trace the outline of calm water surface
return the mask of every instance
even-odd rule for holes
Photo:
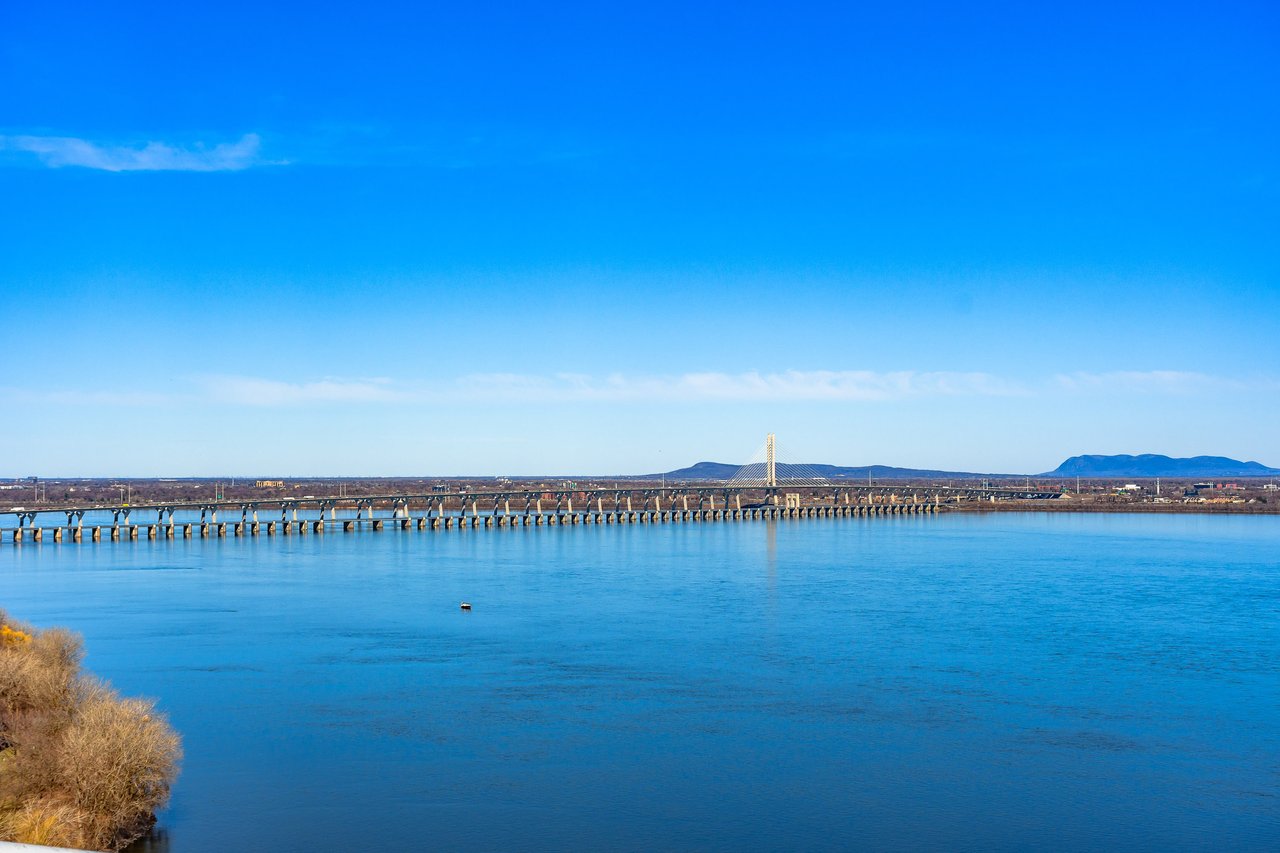
[[[695,525],[423,532],[0,547],[0,606],[34,623],[67,625],[86,635],[88,666],[125,693],[155,696],[185,738],[185,767],[150,851],[509,849],[754,850],[791,849],[1280,849],[1280,517],[1005,515]]]

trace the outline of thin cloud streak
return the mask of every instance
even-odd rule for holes
[[[1191,372],[1163,371],[1059,374],[1042,380],[1022,382],[981,372],[914,371],[792,371],[772,372],[695,372],[672,375],[489,373],[467,375],[450,382],[435,384],[410,383],[387,378],[329,377],[296,381],[237,375],[203,375],[188,378],[189,390],[177,393],[119,392],[97,389],[84,390],[0,388],[10,400],[68,405],[132,406],[188,404],[271,408],[361,404],[378,405],[546,404],[571,403],[661,404],[811,402],[875,404],[925,398],[1004,397],[1044,398],[1065,394],[1141,393],[1159,395],[1184,395],[1280,391],[1280,380],[1268,377],[1230,378]]]
[[[737,374],[705,372],[669,376],[635,377],[615,373],[602,378],[581,374],[563,373],[552,376],[535,376],[518,374],[484,374],[463,378],[459,392],[469,398],[501,397],[524,402],[680,402],[725,401],[756,402],[779,401],[880,401],[926,396],[1016,395],[1023,392],[1017,385],[985,373],[836,371],[788,371],[768,374],[753,371]]]
[[[630,376],[618,373],[601,377],[574,373],[543,375],[508,373],[472,374],[443,386],[409,386],[382,379],[327,379],[316,382],[294,383],[252,377],[230,376],[203,377],[200,384],[216,402],[263,406],[342,402],[475,403],[564,403],[579,402],[660,403],[809,401],[855,401],[870,402],[932,396],[1007,396],[1025,393],[1019,385],[984,373],[836,371],[790,371],[764,374],[755,371],[736,374],[710,372],[663,376]]]
[[[46,165],[53,168],[73,166],[112,172],[141,171],[184,171],[197,172],[238,171],[261,165],[280,165],[264,160],[261,155],[261,139],[256,133],[248,133],[235,142],[222,143],[207,148],[202,142],[188,148],[152,140],[141,147],[101,144],[74,137],[0,136],[0,147],[35,154]]]

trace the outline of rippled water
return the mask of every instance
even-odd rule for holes
[[[126,693],[156,696],[185,738],[185,767],[151,850],[590,849],[1277,849],[1280,831],[1280,517],[1004,515],[418,532],[0,547],[0,606],[35,624],[65,624],[85,634],[89,666]]]

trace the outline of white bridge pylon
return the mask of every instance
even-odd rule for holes
[[[774,488],[784,486],[821,486],[832,485],[830,479],[808,464],[791,461],[791,457],[780,450],[774,434],[769,433],[765,442],[753,455],[748,463],[739,468],[728,481],[730,485],[763,488]]]

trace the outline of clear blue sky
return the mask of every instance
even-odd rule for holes
[[[10,3],[0,9],[0,476],[606,472],[666,470],[704,459],[745,461],[772,430],[792,460],[1036,473],[1076,453],[1223,454],[1280,466],[1280,13],[1274,3],[872,4],[507,3],[215,4]]]

